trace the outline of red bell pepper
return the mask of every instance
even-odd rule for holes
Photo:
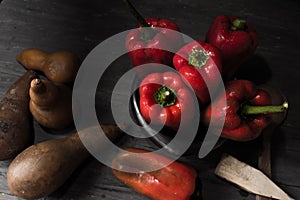
[[[263,90],[258,88],[255,84],[247,80],[233,80],[226,83],[225,88],[225,94],[227,102],[225,106],[218,106],[223,104],[217,102],[222,102],[224,101],[220,98],[216,100],[216,109],[212,114],[211,109],[211,105],[209,105],[205,112],[204,117],[204,123],[208,125],[209,121],[215,125],[221,125],[219,121],[220,117],[225,115],[225,121],[221,135],[222,137],[238,141],[249,141],[254,139],[258,137],[261,133],[264,128],[266,128],[270,121],[270,117],[271,113],[283,112],[287,110],[288,105],[286,102],[281,105],[277,106],[273,106],[270,96],[267,92]],[[221,97],[225,97],[222,94]]]
[[[223,60],[223,73],[224,79],[228,80],[232,78],[238,69],[240,65],[250,58],[254,52],[258,44],[258,38],[257,34],[255,30],[250,23],[235,16],[218,16],[213,22],[206,35],[206,42],[210,43],[220,49],[222,54]]]
[[[179,32],[179,28],[176,23],[170,20],[165,19],[153,18],[144,19],[136,10],[129,1],[126,0],[125,2],[134,15],[135,15],[139,22],[138,28],[133,30],[129,32],[126,38],[126,48],[132,63],[135,67],[143,64],[152,63],[157,63],[171,66],[174,53],[182,46],[183,42],[182,36]],[[144,75],[155,71],[155,66],[153,70],[142,71],[138,71],[138,74],[144,77]],[[145,29],[143,27],[152,27]]]
[[[191,196],[195,197],[200,195],[196,182],[197,180],[197,172],[192,168],[176,161],[172,162],[169,158],[150,152],[143,150],[130,148],[132,149],[125,149],[130,152],[136,153],[136,155],[132,155],[125,152],[119,154],[113,161],[113,174],[121,181],[139,193],[146,196],[151,199],[156,200],[189,200]],[[158,170],[150,171],[151,167],[158,168]],[[127,172],[123,169],[130,169],[130,172]],[[166,166],[165,167],[164,163],[172,163]]]
[[[171,128],[176,130],[182,124],[183,125],[190,121],[193,117],[195,112],[195,103],[192,94],[191,90],[189,89],[181,78],[180,75],[174,72],[164,72],[162,73],[154,73],[150,74],[144,78],[140,85],[139,89],[140,103],[140,107],[141,113],[145,120],[154,124],[160,125],[163,124]],[[153,106],[157,104],[161,106]]]
[[[222,63],[221,54],[218,49],[207,43],[198,40],[187,44],[183,47],[174,55],[173,60],[173,64],[175,68],[189,83],[194,90],[197,97],[198,97],[200,105],[202,106],[209,102],[210,96],[207,85],[215,87],[223,80],[218,79],[222,69]]]

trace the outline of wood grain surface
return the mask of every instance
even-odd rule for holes
[[[272,179],[276,183],[293,198],[300,199],[300,96],[298,84],[300,73],[299,63],[300,53],[299,49],[300,39],[300,5],[298,0],[275,0],[271,1],[251,0],[231,0],[227,1],[207,0],[169,0],[161,1],[131,0],[145,17],[156,17],[174,20],[179,26],[182,32],[196,39],[203,39],[213,19],[218,15],[235,15],[240,16],[251,22],[256,29],[259,36],[260,43],[254,56],[247,64],[243,65],[238,74],[238,78],[246,78],[257,83],[269,83],[278,88],[286,95],[290,103],[291,107],[288,117],[283,125],[275,130],[272,136],[271,154],[272,162]],[[110,1],[98,0],[54,0],[50,1],[42,0],[2,0],[0,6],[0,97],[2,98],[8,87],[24,73],[25,69],[16,62],[15,56],[24,49],[33,47],[42,49],[49,52],[60,50],[68,50],[77,53],[83,60],[95,46],[106,39],[118,33],[136,27],[136,21],[129,13],[121,0]],[[44,199],[73,199],[142,200],[146,198],[138,194],[117,180],[112,174],[110,168],[92,159],[82,165],[62,187]],[[203,159],[190,157],[183,160],[197,169],[199,176],[202,181],[204,200],[251,200],[255,199],[255,195],[249,194],[235,186],[215,176],[214,169],[222,154],[226,152],[253,166],[257,166],[259,141],[254,141],[243,143],[229,141]],[[109,122],[113,120],[109,110],[110,92],[120,72],[124,72],[131,65],[125,56],[120,63],[114,63],[102,79],[103,86],[97,96],[96,107],[101,109],[101,115],[105,116],[104,122]],[[9,190],[6,181],[6,172],[10,161],[0,161],[0,200],[7,200],[18,199]],[[124,147],[137,147],[148,149],[155,148],[154,144],[146,139],[142,141],[126,135],[119,144]],[[36,142],[63,136],[47,133],[35,122]]]

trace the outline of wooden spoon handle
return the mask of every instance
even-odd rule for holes
[[[261,151],[259,152],[258,161],[258,168],[266,175],[270,178],[271,178],[271,138],[274,128],[271,127],[267,130],[266,130],[262,136],[261,145]],[[258,195],[256,195],[256,200],[271,200],[271,198],[265,197]]]
[[[272,117],[272,122],[263,132],[261,139],[260,149],[258,157],[258,167],[264,174],[270,178],[271,178],[271,142],[272,134],[279,125],[285,120],[287,113],[287,111],[283,113],[273,114]],[[266,90],[271,96],[273,106],[274,105],[278,105],[283,103],[284,102],[288,102],[286,98],[280,90],[269,85],[264,85],[259,88]],[[261,195],[256,195],[256,200],[271,200],[272,198],[265,197],[259,196]]]

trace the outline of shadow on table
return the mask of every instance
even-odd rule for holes
[[[247,62],[242,65],[236,74],[236,78],[239,79],[244,79],[252,81],[257,84],[263,84],[267,82],[271,79],[272,75],[272,72],[267,62],[262,55],[256,54],[254,54]]]

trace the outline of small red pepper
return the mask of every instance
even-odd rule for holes
[[[179,28],[176,23],[170,20],[165,19],[153,18],[144,19],[137,11],[128,0],[125,0],[125,2],[131,11],[136,17],[140,23],[137,29],[133,29],[133,30],[129,32],[126,38],[126,48],[128,52],[130,59],[134,66],[138,66],[143,64],[152,63],[156,63],[163,64],[171,66],[174,53],[182,46],[183,42],[182,36],[179,32]],[[155,71],[155,69],[146,72],[144,71],[138,71],[139,75],[143,76],[144,75]],[[143,29],[143,27],[152,27],[147,29]]]
[[[270,114],[273,113],[282,112],[286,111],[288,105],[286,101],[281,105],[277,106],[273,106],[270,96],[267,92],[263,90],[258,88],[255,84],[247,80],[233,80],[226,83],[225,90],[225,94],[227,102],[225,106],[219,106],[223,100],[220,98],[216,100],[216,107],[213,113],[211,111],[211,105],[209,105],[205,112],[204,117],[204,123],[208,125],[209,121],[215,125],[221,125],[219,121],[220,117],[225,115],[225,121],[221,135],[222,137],[238,141],[249,141],[254,139],[258,137],[261,133],[264,128],[266,128],[270,121]],[[222,99],[225,95],[221,95]]]
[[[139,149],[129,148],[131,149],[125,149],[130,152],[136,153],[135,157],[125,152],[119,154],[113,161],[113,174],[121,181],[139,193],[153,200],[189,200],[191,196],[199,198],[199,193],[196,182],[197,180],[197,172],[192,168],[176,161],[172,162],[170,159],[155,153]],[[159,170],[149,171],[149,166],[153,166]],[[128,169],[135,172],[125,172],[124,169]],[[165,167],[164,163],[172,163],[166,166]]]
[[[228,80],[232,78],[238,69],[240,65],[246,61],[254,52],[258,44],[258,37],[256,32],[252,25],[246,21],[235,16],[218,16],[213,22],[206,35],[206,42],[207,42],[215,46],[221,50],[223,59],[223,73],[224,79]]]
[[[217,75],[221,73],[222,67],[222,63],[221,54],[217,48],[207,43],[197,40],[187,44],[183,47],[174,55],[173,60],[173,64],[175,68],[189,83],[194,90],[197,97],[198,97],[200,105],[202,106],[209,102],[210,96],[207,85],[216,87],[222,80],[218,80],[218,76]]]
[[[140,85],[139,89],[140,101],[140,108],[142,115],[146,121],[155,124],[164,124],[167,126],[176,130],[180,125],[181,122],[183,126],[187,122],[189,122],[193,118],[195,111],[195,103],[190,89],[189,89],[181,78],[180,75],[174,72],[165,72],[161,73],[154,73],[150,74],[144,78]],[[153,106],[157,104],[161,106]]]

